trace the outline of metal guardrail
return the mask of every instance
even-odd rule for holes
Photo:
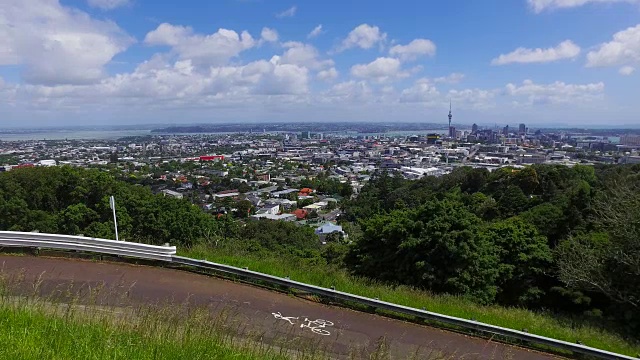
[[[4,232],[0,231],[0,247],[19,247],[85,251],[94,253],[116,255],[142,259],[159,260],[185,266],[216,271],[288,287],[323,296],[347,301],[411,316],[490,334],[494,334],[531,343],[540,344],[602,359],[610,359],[639,360],[632,357],[590,347],[585,345],[558,340],[520,331],[418,309],[360,296],[316,286],[232,266],[177,256],[175,247],[166,247],[119,241],[73,236],[32,233]]]
[[[545,337],[525,332],[460,318],[427,311],[343,292],[298,282],[288,279],[265,274],[227,265],[215,263],[203,260],[198,260],[177,256],[173,256],[173,263],[212,270],[250,278],[296,289],[315,294],[360,304],[420,318],[483,332],[543,345],[604,359],[618,360],[616,359],[639,360],[637,358],[611,352],[583,345]]]
[[[172,261],[172,257],[176,254],[176,246],[159,246],[137,243],[95,238],[88,237],[50,234],[32,233],[10,232],[0,231],[0,247],[11,247],[34,248],[81,251],[104,254],[123,256],[149,260]]]

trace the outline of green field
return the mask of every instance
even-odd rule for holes
[[[291,354],[272,345],[266,345],[246,336],[241,336],[223,327],[219,322],[209,321],[201,314],[191,314],[186,317],[177,318],[162,309],[149,311],[138,309],[119,316],[108,311],[76,306],[57,305],[45,302],[11,298],[3,296],[0,302],[0,359],[172,359],[270,359],[274,360],[291,358]],[[304,354],[304,350],[296,353],[296,358],[311,359],[317,357]]]
[[[213,249],[208,247],[202,246],[180,251],[180,255],[240,267],[246,267],[251,270],[282,277],[288,277],[292,280],[328,288],[334,286],[336,290],[403,305],[447,315],[468,319],[474,319],[481,322],[518,330],[526,329],[530,333],[575,343],[577,341],[589,346],[631,356],[640,356],[640,344],[628,340],[619,335],[579,319],[570,319],[519,308],[507,308],[499,306],[482,306],[463,298],[447,295],[437,295],[403,286],[390,286],[367,279],[351,276],[344,270],[322,264],[318,265],[310,264],[301,259],[285,256],[258,254],[247,252],[236,252],[222,248]]]

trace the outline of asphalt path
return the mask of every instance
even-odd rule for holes
[[[322,218],[326,221],[335,221],[338,216],[341,212],[340,209],[336,209],[324,215],[322,215]]]
[[[116,306],[129,306],[135,304],[165,304],[169,306],[193,306],[206,307],[213,312],[232,314],[233,321],[244,326],[254,328],[272,336],[280,335],[313,341],[335,358],[348,358],[361,357],[382,347],[391,359],[540,359],[551,359],[555,356],[460,334],[353,310],[325,305],[304,299],[222,279],[178,270],[127,264],[58,258],[0,255],[0,270],[4,278],[13,284],[14,293],[22,295],[33,293],[42,296],[69,295],[69,289],[74,288],[82,297],[82,291],[87,295],[89,289],[103,287],[109,289],[100,300],[100,305]]]

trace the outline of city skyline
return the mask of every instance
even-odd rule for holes
[[[460,0],[439,4],[418,4],[406,1],[372,5],[367,1],[310,3],[231,0],[214,3],[192,0],[185,6],[158,4],[145,0],[9,0],[0,5],[0,99],[0,127],[77,125],[180,124],[239,122],[336,121],[409,122],[446,123],[447,106],[454,102],[457,124],[520,124],[560,127],[587,126],[636,127],[640,122],[636,94],[640,91],[635,70],[640,63],[640,0],[527,0],[481,3]]]

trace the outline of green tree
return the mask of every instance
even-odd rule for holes
[[[90,224],[98,219],[98,214],[93,210],[82,204],[74,204],[76,205],[71,205],[61,212],[59,218],[59,228],[64,234],[74,235],[82,233]]]
[[[497,290],[495,283],[498,275],[497,266],[497,249],[483,237],[476,236],[475,230],[482,221],[464,208],[462,204],[445,200],[429,203],[415,210],[395,210],[386,215],[379,215],[362,222],[363,236],[352,249],[347,260],[357,273],[390,282],[399,282],[440,292],[466,295],[485,303],[493,301]]]
[[[252,210],[253,206],[251,202],[247,200],[241,200],[236,204],[237,212],[236,212],[238,217],[241,218],[247,218]]]
[[[118,163],[119,159],[119,155],[117,151],[115,151],[110,154],[110,158],[109,158],[111,163]]]
[[[539,235],[535,227],[519,218],[513,218],[492,223],[480,230],[480,236],[484,237],[486,242],[493,242],[499,251],[499,274],[497,283],[499,288],[497,298],[498,303],[513,305],[529,305],[538,302],[544,294],[543,284],[546,277],[545,272],[551,267],[553,260],[551,251],[544,236]]]
[[[500,215],[504,218],[506,218],[514,216],[525,210],[528,206],[529,202],[529,198],[525,194],[518,186],[513,185],[509,185],[499,196],[497,204]]]
[[[560,244],[557,251],[559,260],[560,279],[571,288],[600,293],[606,296],[618,305],[618,312],[623,314],[627,321],[640,328],[640,184],[628,178],[619,182],[613,180],[609,183],[608,189],[599,196],[595,203],[597,226],[601,231],[572,237]]]
[[[525,221],[535,226],[539,233],[547,238],[551,247],[554,248],[561,239],[562,235],[561,230],[564,221],[562,208],[552,203],[544,203],[534,207],[520,214],[520,217]]]

